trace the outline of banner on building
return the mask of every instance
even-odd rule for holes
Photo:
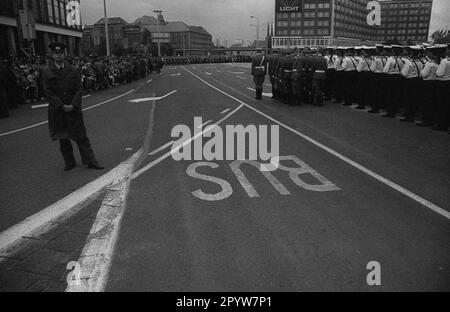
[[[276,0],[276,12],[279,13],[302,12],[303,8],[303,0]]]
[[[36,39],[36,35],[35,24],[36,26],[34,15],[32,11],[30,10],[20,10],[19,12],[19,16],[23,37],[23,39],[29,39],[27,40]]]

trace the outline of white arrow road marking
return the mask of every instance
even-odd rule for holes
[[[267,97],[271,97],[274,95],[271,93],[262,93],[262,95]],[[248,88],[250,87],[246,88],[252,91],[256,92],[256,90],[252,88]]]
[[[143,102],[156,100],[155,101],[161,100],[177,92],[177,90],[175,90],[165,95],[160,97],[156,97],[142,98],[130,100],[127,102],[134,103],[138,103]]]
[[[173,141],[171,141],[153,151],[148,154],[152,156],[160,152],[170,146],[175,142]]]
[[[181,73],[176,73],[178,74],[172,74],[169,76],[173,77],[177,76],[181,76]]]

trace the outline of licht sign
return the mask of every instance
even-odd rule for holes
[[[276,0],[276,12],[280,13],[281,12],[301,12],[302,10],[303,4],[303,0]]]

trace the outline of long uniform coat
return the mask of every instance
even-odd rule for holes
[[[44,71],[43,81],[45,94],[49,101],[48,118],[50,135],[53,140],[66,139],[78,140],[86,138],[86,132],[84,124],[81,105],[82,99],[81,72],[69,65],[65,64],[64,68],[60,70],[54,65],[51,66]],[[73,111],[67,113],[63,111],[63,105],[74,105]]]

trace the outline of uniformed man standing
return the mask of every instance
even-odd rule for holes
[[[269,69],[268,70],[269,74],[269,78],[272,86],[272,96],[273,98],[277,98],[277,77],[276,73],[278,60],[278,51],[275,50],[271,56],[269,56],[268,61],[268,65]]]
[[[313,74],[312,89],[312,93],[313,95],[312,100],[314,106],[323,106],[325,86],[327,65],[327,59],[322,55],[322,51],[320,48],[312,58],[312,63],[311,70]]]
[[[262,49],[258,48],[257,51],[257,55],[256,55],[252,58],[251,73],[253,75],[253,79],[255,84],[256,95],[255,99],[260,100],[262,100],[263,86],[267,72],[267,66],[268,62],[266,56],[262,54]]]
[[[421,78],[420,73],[424,66],[424,65],[419,58],[419,52],[422,48],[415,46],[411,46],[413,47],[409,47],[410,51],[410,57],[405,59],[405,63],[403,67],[401,72],[402,76],[406,79],[404,87],[405,107],[405,115],[402,121],[409,122],[414,122],[414,118],[417,110],[422,102],[421,98],[423,94],[422,86],[423,86]]]
[[[50,136],[55,141],[60,140],[60,150],[63,156],[65,164],[64,171],[73,170],[76,166],[71,140],[76,141],[79,148],[83,164],[88,166],[88,168],[100,170],[103,169],[96,160],[88,138],[86,134],[81,106],[82,102],[82,94],[81,75],[80,71],[65,63],[65,45],[62,43],[53,43],[49,47],[52,51],[54,63],[44,71],[44,92],[49,101],[49,106],[48,111]]]

